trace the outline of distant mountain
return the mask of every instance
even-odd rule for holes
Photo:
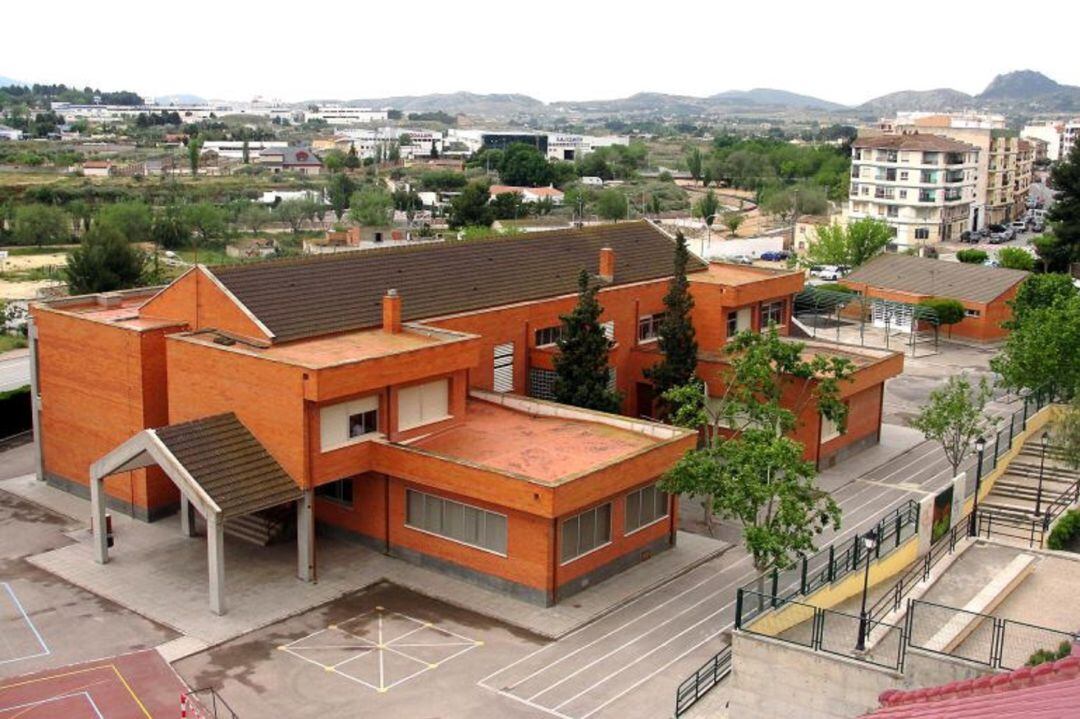
[[[974,106],[974,98],[966,93],[946,88],[924,91],[900,91],[877,97],[855,108],[856,112],[878,116],[888,116],[900,111],[927,111],[931,112],[964,110]]]
[[[673,115],[700,114],[709,110],[707,98],[651,92],[640,92],[625,98],[585,101],[560,101],[551,103],[551,109],[558,111],[566,111],[587,114],[630,114]]]
[[[20,81],[4,76],[0,76],[0,87],[5,87],[13,85],[21,85],[25,84]]]
[[[981,101],[1014,100],[1029,101],[1064,90],[1080,90],[1080,88],[1071,87],[1062,85],[1043,74],[1032,70],[1024,70],[997,75],[977,98]]]
[[[468,92],[456,92],[447,94],[433,94],[413,96],[400,96],[349,100],[345,104],[353,106],[382,108],[389,107],[407,112],[427,112],[442,111],[452,114],[460,114],[497,117],[542,112],[546,105],[540,100],[522,94],[479,94]],[[305,104],[319,104],[320,100]]]
[[[818,98],[782,90],[767,88],[755,88],[748,91],[731,90],[713,95],[706,99],[713,101],[721,101],[734,100],[753,104],[808,109],[835,110],[844,109],[843,105]]]

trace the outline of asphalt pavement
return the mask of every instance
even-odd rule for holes
[[[13,390],[30,384],[30,363],[28,350],[14,350],[0,356],[0,392]]]

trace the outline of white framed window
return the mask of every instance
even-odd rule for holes
[[[615,342],[615,323],[613,319],[600,324],[605,336],[609,342]]]
[[[556,344],[562,334],[562,324],[538,329],[535,332],[535,346],[540,347]]]
[[[442,420],[449,416],[449,379],[442,379],[401,389],[398,393],[398,430],[405,430]]]
[[[477,507],[422,492],[409,489],[406,493],[406,526],[462,544],[507,557],[507,516]]]
[[[353,507],[353,479],[352,477],[320,485],[315,488],[315,496],[319,498],[334,502],[349,507]]]
[[[821,416],[821,437],[820,442],[823,443],[827,442],[840,436],[841,434],[838,427],[835,422],[834,422],[822,414]]]
[[[751,329],[751,321],[752,311],[750,307],[745,307],[733,311],[729,311],[726,318],[726,339],[730,340],[739,332]]]
[[[590,509],[563,520],[561,532],[561,561],[565,564],[611,542],[611,502]]]
[[[966,316],[964,317],[977,318],[981,317],[981,310],[975,309],[965,308],[964,314]]]
[[[762,330],[766,330],[771,323],[778,327],[783,324],[784,316],[785,300],[778,300],[771,302],[761,304],[761,326]]]
[[[326,406],[320,409],[320,430],[321,450],[324,452],[354,443],[379,432],[378,406],[380,401],[376,394],[358,399]]]
[[[626,497],[625,517],[624,528],[627,535],[653,524],[667,517],[668,505],[668,494],[659,489],[658,484],[652,484],[630,493]]]
[[[638,322],[638,341],[643,342],[659,338],[660,328],[667,313],[660,312],[655,314],[639,317]]]

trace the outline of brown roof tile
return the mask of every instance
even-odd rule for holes
[[[232,412],[163,427],[155,430],[157,436],[222,511],[223,519],[238,516],[299,499],[302,492],[285,471]]]
[[[906,133],[904,134],[883,134],[861,135],[852,143],[853,147],[863,148],[905,150],[951,152],[968,152],[979,149],[972,145],[943,136],[926,133]]]
[[[272,332],[277,342],[375,326],[381,323],[381,299],[388,288],[396,288],[403,298],[403,320],[410,321],[573,293],[577,291],[577,276],[582,268],[596,274],[602,246],[615,249],[616,271],[612,286],[668,277],[673,271],[673,241],[647,222],[629,222],[574,229],[530,233],[522,236],[494,237],[471,241],[453,241],[310,258],[213,267],[208,268],[233,295]],[[690,271],[705,270],[705,264],[693,258]]]
[[[1029,273],[1024,271],[896,254],[884,254],[876,257],[855,270],[845,278],[845,282],[864,283],[870,286],[921,295],[950,298],[982,303],[989,303],[1026,278]]]

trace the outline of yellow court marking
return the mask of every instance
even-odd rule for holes
[[[43,677],[12,683],[0,685],[0,693],[4,690],[36,683],[83,674],[94,671],[111,669],[129,693],[132,699],[139,707],[147,719],[154,719],[115,664],[106,664],[57,674],[53,674]]]

